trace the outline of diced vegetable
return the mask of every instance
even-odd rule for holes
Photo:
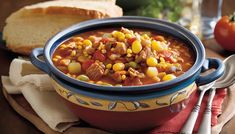
[[[107,64],[106,67],[107,69],[111,69],[112,68],[112,64]]]
[[[86,81],[86,82],[90,80],[88,76],[84,75],[79,75],[77,78],[77,79],[82,81]]]
[[[69,73],[80,73],[81,71],[81,64],[78,62],[73,62],[68,65],[68,69]]]
[[[82,64],[82,70],[86,71],[88,67],[89,68],[95,61],[93,60],[86,60],[88,61],[84,61]]]
[[[112,68],[113,68],[114,71],[120,71],[124,70],[125,66],[123,63],[115,63]]]
[[[138,66],[136,62],[131,61],[130,63],[129,61],[129,66],[133,68],[137,68],[137,66]]]
[[[164,81],[168,81],[176,78],[176,76],[172,74],[168,74],[166,75],[161,79]]]
[[[132,44],[132,52],[136,54],[140,52],[142,50],[142,46],[140,42],[137,40],[135,40]]]
[[[130,34],[125,34],[125,36],[127,39],[131,39],[133,36]]]
[[[70,59],[62,59],[60,62],[60,64],[67,66],[68,66],[71,61]]]
[[[149,57],[146,61],[147,65],[151,67],[156,67],[158,63],[157,59],[153,57]]]
[[[93,58],[96,60],[98,60],[102,62],[105,61],[106,58],[104,54],[103,54],[98,50],[94,53]]]
[[[89,40],[84,40],[83,43],[85,46],[91,46],[92,44],[93,43]]]
[[[114,37],[118,39],[120,41],[124,41],[125,37],[125,34],[121,32],[117,31],[115,31],[112,33]]]
[[[87,57],[83,55],[80,56],[76,59],[80,62],[83,62],[89,59],[87,58],[89,57]]]
[[[148,67],[146,73],[148,77],[154,77],[158,75],[158,71],[156,67]]]
[[[166,46],[159,42],[154,40],[153,42],[152,40],[152,49],[158,51],[156,52],[160,52],[166,49]]]

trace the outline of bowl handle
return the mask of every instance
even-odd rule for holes
[[[223,75],[225,67],[222,61],[218,59],[210,58],[206,58],[206,59],[203,64],[201,72],[204,72],[214,68],[215,70],[208,74],[204,76],[200,75],[196,80],[196,82],[198,85],[202,85],[207,84],[217,79]]]
[[[43,55],[43,48],[35,48],[32,52],[30,56],[31,63],[39,69],[48,74],[50,74],[49,68],[48,67],[45,62],[45,61],[42,60],[38,57]]]

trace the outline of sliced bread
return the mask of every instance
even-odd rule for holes
[[[3,38],[6,42],[8,48],[15,52],[20,53],[26,55],[30,54],[33,48],[39,47],[43,47],[48,39],[52,37],[53,35],[67,27],[80,22],[87,20],[93,19],[97,19],[111,17],[117,17],[122,16],[122,9],[114,4],[113,0],[102,0],[98,1],[90,0],[59,0],[55,1],[49,1],[36,4],[28,6],[26,6],[10,15],[6,20],[6,24],[3,30]]]

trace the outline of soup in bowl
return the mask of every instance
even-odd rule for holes
[[[72,26],[58,33],[48,41],[44,49],[40,48],[34,49],[31,55],[31,62],[37,67],[46,73],[51,77],[51,82],[57,93],[63,98],[70,109],[80,118],[92,125],[96,127],[115,132],[124,132],[137,131],[149,129],[162,124],[172,118],[185,108],[196,91],[196,86],[209,83],[220,77],[223,73],[224,67],[222,63],[219,59],[205,58],[205,50],[200,40],[194,35],[184,28],[172,23],[160,20],[142,17],[121,17],[119,18],[113,18],[89,21]],[[212,68],[215,70],[206,75],[199,75],[203,72]],[[42,54],[44,58],[44,61],[39,58]]]
[[[123,28],[111,29],[102,29],[86,32],[70,38],[59,45],[53,54],[52,59],[54,65],[62,72],[68,76],[78,80],[98,85],[115,86],[138,86],[162,82],[171,80],[184,73],[193,65],[195,60],[194,55],[189,48],[181,41],[171,36],[162,34],[147,30],[133,29]]]

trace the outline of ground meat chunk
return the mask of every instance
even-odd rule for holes
[[[91,79],[94,80],[99,80],[104,74],[104,69],[101,65],[97,63],[93,63],[86,71],[87,76]]]
[[[141,78],[136,77],[134,78],[128,78],[124,81],[124,85],[127,86],[134,86],[143,85],[143,84],[140,79]]]
[[[142,73],[141,73],[138,71],[130,67],[128,70],[128,72],[131,78],[137,77],[139,78],[143,78],[146,76]]]
[[[121,29],[121,33],[122,32],[126,34],[132,34],[131,30],[130,30],[126,28],[122,27]]]
[[[137,57],[136,55],[136,60],[134,60],[138,63],[139,63],[146,60],[147,56],[145,51],[143,49]]]
[[[117,42],[117,43],[114,50],[117,54],[122,54],[120,55],[126,54],[127,48],[125,44],[120,42]]]
[[[89,46],[88,46],[83,50],[89,54],[93,54],[95,51],[95,49],[93,47]]]
[[[117,72],[115,72],[115,73],[111,75],[111,78],[116,82],[121,82],[122,81],[121,74]]]
[[[145,47],[144,50],[147,58],[153,56],[153,54],[150,47]]]
[[[151,50],[151,48],[147,47],[145,47],[136,58],[136,62],[138,63],[143,62],[149,57],[153,56],[153,54]]]

